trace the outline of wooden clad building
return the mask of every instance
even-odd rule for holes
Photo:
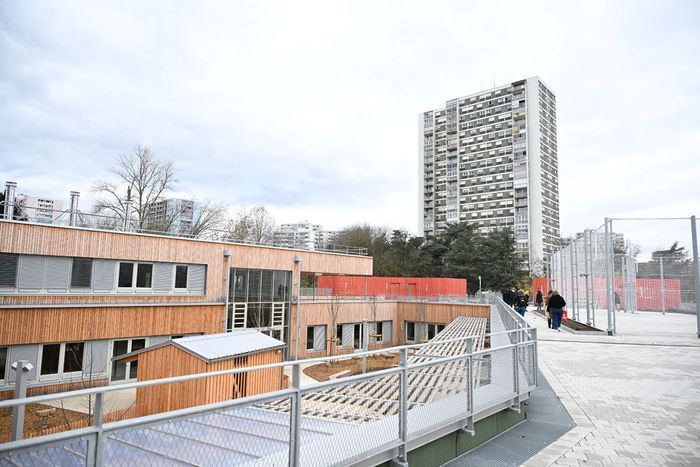
[[[276,363],[283,361],[285,343],[252,329],[247,329],[218,334],[178,338],[115,358],[122,363],[138,361],[138,381],[150,380]],[[138,388],[136,395],[136,415],[141,416],[206,404],[278,390],[282,388],[282,367],[278,368],[227,375],[176,383]]]

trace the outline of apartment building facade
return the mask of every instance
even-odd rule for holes
[[[182,336],[218,333],[238,328],[255,328],[285,342],[288,349],[305,336],[294,332],[302,327],[296,321],[298,280],[305,274],[372,274],[372,257],[249,245],[13,221],[0,219],[0,397],[10,397],[16,374],[10,368],[12,361],[27,360],[34,366],[29,375],[29,393],[53,392],[70,388],[134,381],[138,370],[136,362],[112,361],[115,357]]]
[[[52,223],[63,213],[63,200],[53,199],[45,197],[40,197],[19,193],[16,200],[21,204],[23,214],[31,221],[35,222]]]
[[[191,234],[196,213],[197,207],[196,203],[192,200],[174,198],[170,198],[155,202],[149,208],[146,218],[146,230],[163,231],[179,234]]]
[[[275,245],[313,250],[323,249],[332,244],[338,232],[325,230],[319,225],[311,223],[307,221],[303,221],[298,223],[282,224],[273,234],[273,241]]]
[[[447,101],[444,107],[419,114],[419,159],[419,231],[426,235],[440,235],[451,223],[468,222],[477,224],[480,232],[510,227],[514,232],[517,250],[526,265],[534,272],[541,272],[544,258],[558,247],[560,238],[556,111],[556,97],[538,76]]]

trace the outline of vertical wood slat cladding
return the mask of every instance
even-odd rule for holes
[[[50,342],[62,342],[144,336],[198,333],[214,333],[221,332],[224,306],[191,306],[128,307],[50,308],[0,309],[0,345],[13,345]]]
[[[233,399],[235,395],[243,397],[281,389],[282,368],[232,375],[227,375],[136,389],[136,413],[141,416]],[[208,363],[172,345],[168,345],[138,355],[139,369],[138,380],[143,381],[190,374],[212,372],[248,366],[260,365],[282,361],[282,354],[276,350],[253,355]],[[240,387],[240,381],[245,382],[245,387]]]
[[[393,334],[391,343],[383,344],[379,348],[400,345],[404,345],[404,321],[419,321],[419,306],[425,306],[425,321],[430,323],[447,324],[451,322],[458,316],[466,316],[490,318],[490,306],[486,305],[428,303],[424,304],[413,302],[376,302],[376,321],[392,321],[392,330]],[[306,338],[307,326],[318,325],[325,325],[330,327],[329,302],[301,302],[299,358],[318,357],[328,355],[328,345],[326,351],[306,351]],[[375,321],[369,302],[349,301],[340,303],[340,315],[337,324],[350,323],[360,323],[365,317],[369,321]],[[295,338],[296,334],[296,323],[293,319],[290,331],[290,349],[292,357],[296,348]],[[353,349],[337,348],[337,354],[351,353]],[[296,305],[292,305],[294,313],[292,316],[296,317]],[[333,334],[328,328],[328,336]]]
[[[156,261],[191,264],[208,264],[207,279],[207,295],[220,297],[224,295],[226,259],[223,255],[224,249],[232,249],[231,267],[286,270],[294,270],[294,256],[302,256],[301,267],[303,272],[312,272],[336,274],[371,275],[373,262],[372,257],[336,254],[216,242],[119,232],[114,232],[15,222],[0,221],[0,252],[9,252],[23,254],[114,259],[125,259],[139,261]]]

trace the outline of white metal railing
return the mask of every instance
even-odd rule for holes
[[[29,208],[44,214],[51,214],[51,218],[41,218],[29,217],[25,212],[18,215],[12,214],[11,219],[4,214],[5,202],[0,202],[0,221],[9,220],[39,224],[82,228],[120,232],[128,232],[170,237],[224,242],[238,244],[332,253],[338,253],[351,255],[368,256],[368,248],[333,244],[329,244],[319,248],[311,248],[297,245],[291,246],[287,244],[271,242],[257,242],[235,239],[230,231],[217,229],[209,229],[197,235],[192,235],[186,231],[176,232],[165,230],[155,230],[139,226],[137,222],[119,217],[65,210],[64,211],[40,208]]]
[[[472,299],[466,295],[450,295],[446,294],[434,295],[419,295],[394,293],[371,294],[338,292],[334,293],[332,289],[328,288],[317,289],[307,288],[303,288],[301,296],[301,302],[328,301],[335,300],[352,302],[356,301],[373,302],[396,302],[394,301],[425,303],[443,303],[462,304],[475,303]]]
[[[234,413],[240,418],[245,410],[262,410],[270,404],[287,408],[276,414],[284,418],[270,426],[268,435],[282,448],[257,460],[261,464],[324,465],[331,463],[349,464],[361,459],[382,462],[397,456],[405,461],[409,442],[413,445],[444,436],[446,429],[463,429],[473,434],[474,422],[499,410],[510,408],[518,410],[523,397],[536,386],[537,362],[535,329],[520,326],[518,320],[510,320],[517,328],[483,335],[431,341],[426,343],[358,353],[353,356],[365,357],[392,352],[399,355],[399,366],[301,387],[301,364],[328,362],[339,357],[326,357],[145,381],[1,401],[0,408],[21,411],[28,405],[81,396],[95,397],[94,410],[89,427],[23,440],[0,444],[0,464],[30,464],[37,458],[61,463],[55,456],[76,453],[79,464],[91,466],[137,462],[124,452],[121,459],[117,447],[128,437],[133,449],[145,433],[165,433],[201,425],[202,417]],[[105,396],[114,392],[285,367],[292,367],[291,387],[274,392],[104,424]],[[348,406],[333,402],[346,394],[349,387],[378,380],[398,388],[396,399],[391,402],[399,408],[392,414],[377,414],[341,436],[327,436],[311,443],[309,433],[323,432],[323,421],[316,417],[322,409],[306,406],[304,395],[323,393],[328,395],[327,411],[346,411]],[[453,362],[462,362],[463,386],[431,388],[443,396],[409,407],[408,396],[415,388],[409,375],[417,371],[442,372]],[[430,355],[428,361],[409,363],[408,354],[418,349],[466,340],[466,353],[447,356]],[[197,464],[235,464],[243,462],[238,445],[222,446],[227,458],[197,457]],[[196,440],[195,433],[176,432],[178,436],[200,449],[195,455],[202,457],[214,439]],[[486,338],[491,344],[505,337],[508,343],[473,352],[472,340]],[[382,396],[376,391],[361,396],[379,400]],[[151,452],[158,447],[150,443],[143,451]],[[509,316],[508,310],[499,311],[499,316]]]

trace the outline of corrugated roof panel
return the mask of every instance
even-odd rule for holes
[[[195,354],[206,360],[214,360],[246,354],[279,347],[285,346],[285,343],[279,340],[253,329],[243,329],[225,333],[186,337],[174,339],[172,342],[185,350]]]

